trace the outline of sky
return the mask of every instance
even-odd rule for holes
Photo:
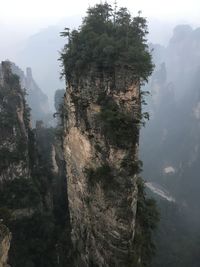
[[[61,31],[65,26],[67,27],[78,26],[81,22],[81,17],[85,17],[88,6],[89,7],[101,2],[97,0],[17,0],[0,0],[0,34],[1,38],[0,47],[0,60],[10,59],[18,64],[18,61],[20,52],[26,44],[26,40],[30,40],[30,37],[51,25],[58,25]],[[159,0],[117,0],[117,6],[119,7],[123,6],[128,8],[132,15],[137,15],[137,11],[142,11],[142,15],[147,18],[149,25],[149,42],[158,43],[166,45],[172,35],[173,28],[178,24],[189,24],[194,27],[200,26],[200,0],[192,0],[188,1],[184,0],[169,0],[165,1]],[[107,0],[108,4],[114,4],[114,0]],[[38,81],[41,81],[37,76],[37,68],[35,71],[35,75]],[[30,64],[34,69],[32,62]]]
[[[13,42],[17,42],[26,38],[36,33],[47,26],[57,24],[66,17],[72,17],[76,15],[81,17],[85,16],[87,8],[101,2],[97,0],[20,0],[0,0],[0,31],[1,39],[4,38],[4,46],[6,47],[13,44]],[[117,6],[126,6],[131,11],[132,15],[136,15],[139,10],[141,10],[143,16],[145,16],[150,23],[150,29],[152,21],[156,24],[160,24],[160,28],[165,27],[165,23],[171,23],[171,28],[178,23],[188,23],[194,26],[200,26],[199,12],[200,10],[200,0],[192,0],[188,1],[184,0],[169,0],[165,1],[159,0],[117,0]],[[164,35],[163,29],[159,31],[155,31],[153,37],[154,38],[160,34],[160,38],[157,42],[164,42],[162,35]],[[114,0],[107,2],[113,4]]]
[[[99,1],[93,0],[83,0],[79,1],[75,0],[72,1],[62,0],[0,0],[0,7],[1,5],[0,16],[1,18],[10,19],[15,19],[17,18],[22,20],[25,19],[48,18],[58,18],[67,15],[82,13],[89,5],[93,5]],[[143,10],[147,15],[172,17],[173,16],[182,16],[180,17],[190,16],[197,17],[199,12],[200,2],[197,0],[184,1],[182,0],[170,0],[166,1],[158,0],[117,0],[118,6],[126,6],[132,10],[136,9]],[[111,0],[107,2],[112,3]]]
[[[84,14],[88,6],[100,2],[95,0],[49,0],[0,0],[0,21],[4,24],[12,24],[13,22],[22,24],[22,28],[27,25],[34,24],[38,27],[38,25],[45,26],[45,24],[54,23],[63,17],[67,16],[71,16],[77,14]],[[147,17],[153,17],[157,19],[172,20],[177,19],[191,21],[192,23],[197,22],[199,18],[200,2],[199,0],[192,0],[188,1],[180,0],[170,0],[166,1],[158,0],[118,0],[117,2],[118,6],[126,6],[131,12],[135,13],[139,10],[143,10],[143,15]],[[107,1],[112,4],[114,1]]]
[[[50,25],[58,24],[63,18],[78,15],[83,18],[88,7],[91,6],[101,1],[95,0],[22,0],[0,0],[0,33],[4,41],[6,47],[12,45],[12,41],[17,42],[28,37],[42,29]],[[188,23],[195,26],[200,26],[199,14],[200,8],[200,0],[192,0],[188,1],[184,0],[169,0],[165,1],[159,0],[117,0],[117,6],[125,6],[130,10],[133,15],[138,13],[136,12],[142,9],[142,13],[151,23],[152,19],[158,23],[164,23],[168,22],[174,25],[180,23]],[[113,5],[114,0],[107,2]],[[162,41],[162,37],[158,41]]]

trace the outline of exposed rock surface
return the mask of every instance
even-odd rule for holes
[[[29,125],[28,115],[29,111],[27,106],[25,102],[24,93],[21,89],[19,82],[18,77],[14,75],[10,72],[10,64],[7,62],[2,62],[0,69],[0,134],[0,181],[5,180],[11,180],[17,177],[21,177],[26,178],[30,175],[29,169],[28,150],[28,135],[30,130]]]
[[[1,224],[0,225],[0,267],[7,267],[11,266],[7,264],[8,253],[10,246],[11,234],[8,229],[8,228]]]
[[[126,267],[130,264],[134,251],[133,243],[135,230],[137,199],[137,181],[135,165],[137,161],[138,130],[138,118],[140,114],[140,89],[138,84],[135,84],[128,74],[122,71],[116,71],[115,76],[115,87],[107,77],[99,77],[92,73],[86,78],[80,82],[78,86],[72,86],[66,91],[64,110],[65,114],[64,125],[64,153],[67,169],[69,208],[72,230],[71,234],[75,252],[75,266],[102,266],[106,267],[115,266]],[[109,120],[113,120],[107,112],[107,104],[112,111],[114,116],[121,116],[121,122],[117,121],[117,126],[113,122],[113,128],[110,129]],[[120,129],[127,129],[122,132],[120,134]],[[108,124],[106,127],[105,120]],[[104,120],[101,119],[103,115]]]
[[[69,223],[67,205],[65,168],[60,142],[55,140],[55,129],[51,128],[45,128],[42,121],[38,121],[37,126],[35,130],[31,129],[30,124],[30,110],[25,100],[25,94],[20,85],[19,77],[11,72],[10,62],[2,62],[0,72],[0,176],[0,218],[8,227],[12,234],[12,240],[9,252],[9,263],[13,266],[68,266],[68,255],[70,251],[67,232]],[[8,249],[6,236],[2,241],[2,246]],[[0,254],[2,250],[3,263],[5,261],[6,249],[5,252],[0,246]]]

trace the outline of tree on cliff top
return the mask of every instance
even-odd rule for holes
[[[61,54],[61,58],[64,69],[63,74],[64,74],[69,85],[78,77],[85,75],[91,70],[94,69],[100,72],[102,71],[112,75],[117,68],[130,71],[134,78],[137,80],[147,81],[148,76],[150,75],[153,69],[153,66],[145,37],[148,32],[146,19],[140,16],[140,12],[137,17],[132,17],[127,8],[119,8],[118,10],[107,3],[99,4],[87,10],[87,14],[78,30],[70,31],[67,27],[61,35],[68,38],[68,41]]]

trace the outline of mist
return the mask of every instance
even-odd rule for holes
[[[59,62],[60,52],[64,46],[65,40],[59,36],[64,27],[74,28],[78,28],[85,14],[88,7],[93,5],[97,2],[91,0],[79,3],[76,1],[70,4],[63,0],[50,2],[30,1],[27,5],[26,1],[21,0],[13,3],[11,12],[9,2],[2,3],[0,13],[1,17],[0,24],[0,32],[3,42],[0,43],[0,60],[8,59],[14,62],[24,70],[28,67],[31,67],[37,82],[44,92],[48,96],[51,109],[54,110],[53,99],[56,89],[64,88],[64,82],[60,80],[61,67]],[[198,1],[193,1],[189,3],[178,1],[175,2],[169,1],[167,7],[163,6],[161,1],[155,0],[150,2],[144,1],[136,1],[133,3],[130,1],[118,1],[116,6],[127,6],[134,16],[141,10],[143,16],[147,18],[149,27],[149,32],[148,39],[149,43],[158,43],[162,45],[167,45],[175,26],[179,24],[188,24],[196,28],[199,24],[197,11],[199,6]],[[18,12],[13,11],[17,8]],[[50,68],[46,68],[47,64]]]
[[[117,1],[116,6],[126,6],[130,11],[132,15],[137,15],[140,10],[148,23],[148,30],[147,39],[149,50],[151,51],[154,68],[152,75],[141,89],[150,93],[145,100],[147,105],[142,106],[143,112],[149,112],[150,118],[140,130],[140,141],[139,156],[143,163],[141,174],[145,181],[147,195],[156,199],[161,218],[154,236],[156,251],[151,267],[199,267],[199,248],[200,212],[199,206],[200,200],[200,108],[200,21],[199,17],[200,1],[194,0],[189,2],[177,1],[169,1],[165,3],[157,0],[147,1]],[[54,127],[61,120],[53,118],[53,114],[60,112],[58,103],[55,103],[58,95],[59,101],[63,98],[66,87],[65,79],[61,78],[62,66],[60,59],[60,54],[67,40],[59,35],[64,28],[77,29],[81,23],[88,7],[94,5],[96,1],[87,1],[68,3],[62,0],[49,2],[45,1],[27,1],[21,1],[13,4],[12,13],[8,3],[1,3],[2,7],[0,14],[0,33],[1,37],[0,48],[0,61],[7,60],[12,61],[12,71],[19,76],[22,87],[26,89],[28,94],[27,101],[32,110],[32,123],[34,128],[37,121],[44,121],[46,127]]]
[[[148,99],[148,103],[147,110],[150,115],[150,120],[141,132],[140,155],[144,163],[143,174],[147,181],[148,188],[153,189],[157,196],[161,214],[161,218],[160,229],[157,238],[158,246],[163,248],[159,250],[153,266],[166,266],[166,259],[163,255],[168,246],[173,243],[172,247],[168,248],[168,259],[171,266],[198,266],[198,259],[194,247],[198,246],[200,221],[199,204],[200,199],[199,194],[200,189],[199,176],[199,159],[200,154],[199,147],[199,109],[200,91],[199,82],[200,60],[199,48],[200,46],[200,28],[193,28],[187,24],[176,26],[170,39],[166,46],[152,44],[154,63],[155,61],[155,69],[149,83],[144,89],[150,91],[151,95]],[[175,201],[164,201],[166,193]],[[164,193],[159,195],[160,189]],[[165,241],[163,245],[163,237]],[[174,232],[171,232],[172,227]]]

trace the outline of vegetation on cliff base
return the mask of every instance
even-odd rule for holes
[[[150,266],[152,258],[155,254],[155,245],[152,238],[153,232],[156,228],[159,221],[159,213],[157,207],[156,202],[153,198],[149,198],[146,196],[144,183],[142,178],[138,178],[137,182],[138,188],[137,214],[136,217],[136,224],[134,240],[134,252],[135,250],[133,261],[133,266],[142,267],[146,267]]]
[[[87,76],[88,72],[92,70],[107,73],[112,76],[114,75],[115,69],[123,69],[130,72],[134,80],[143,80],[147,81],[148,77],[152,73],[153,66],[145,37],[148,32],[146,19],[140,16],[140,12],[137,17],[132,17],[127,8],[122,7],[118,9],[106,3],[102,4],[98,4],[94,7],[88,9],[87,14],[78,30],[71,31],[67,27],[63,33],[61,34],[69,39],[63,50],[61,56],[62,63],[64,68],[63,72],[69,85],[77,83],[80,77]]]
[[[30,121],[30,109],[26,103],[25,97],[25,93],[21,88],[18,77],[12,73],[9,62],[3,62],[0,67],[0,172],[5,171],[4,178],[0,182],[0,219],[8,227],[12,234],[11,246],[9,252],[9,264],[14,267],[40,267],[71,266],[68,256],[70,249],[70,244],[68,241],[69,231],[66,225],[68,221],[65,190],[64,163],[59,159],[59,174],[57,175],[52,172],[52,146],[55,141],[55,130],[51,128],[47,129],[32,130],[29,125]],[[19,169],[22,173],[17,173],[12,180],[7,170],[14,172],[18,166],[17,162],[22,164]],[[23,173],[23,168],[28,171],[27,178]],[[23,116],[19,118],[17,111]]]

